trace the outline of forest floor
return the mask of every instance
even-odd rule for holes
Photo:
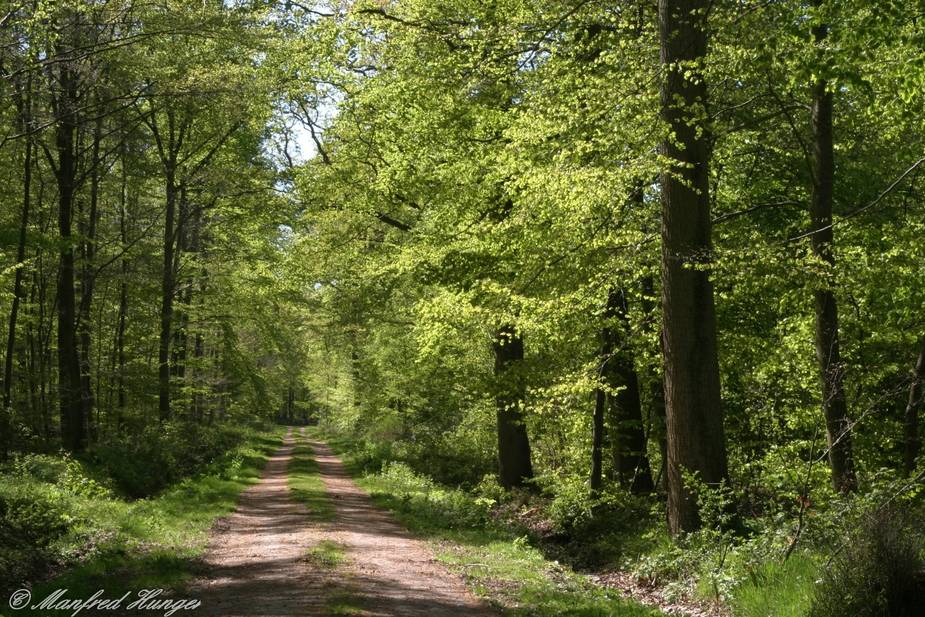
[[[474,617],[493,615],[494,611],[468,591],[464,581],[439,564],[426,543],[414,538],[387,513],[375,506],[368,495],[351,479],[342,462],[325,443],[306,439],[303,428],[297,436],[290,430],[281,449],[271,457],[259,482],[243,492],[235,511],[215,524],[205,556],[203,575],[189,585],[188,591],[203,602],[198,614],[220,617],[318,615]],[[316,473],[324,487],[294,483],[289,471]]]

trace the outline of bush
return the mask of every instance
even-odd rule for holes
[[[205,426],[195,423],[175,421],[168,423],[148,426],[134,436],[121,435],[94,449],[92,456],[101,463],[120,490],[130,497],[139,498],[150,496],[182,478],[199,473],[242,442],[244,435],[243,431],[221,425]]]
[[[68,514],[67,497],[50,485],[26,481],[23,477],[11,476],[0,481],[0,591],[5,591],[21,583],[35,574],[50,560],[53,554],[52,545],[71,530],[77,521]]]
[[[810,613],[810,617],[921,617],[925,612],[922,600],[925,595],[925,562],[922,554],[925,538],[919,525],[907,509],[892,507],[877,510],[866,516],[857,530],[851,534],[842,551],[835,555],[818,585]]]

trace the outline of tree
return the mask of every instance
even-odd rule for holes
[[[816,354],[820,375],[822,402],[828,442],[828,454],[834,488],[839,491],[846,492],[855,490],[857,485],[854,468],[850,422],[843,383],[845,366],[841,358],[837,302],[832,288],[822,287],[814,291],[816,330],[815,336]],[[812,153],[813,177],[810,216],[812,231],[811,239],[813,254],[830,268],[835,264],[833,249],[833,198],[834,186],[833,93],[827,79],[823,75],[813,82],[811,112],[813,139]],[[819,24],[813,27],[813,35],[817,44],[823,43],[828,35],[828,25]],[[817,8],[823,4],[820,0],[814,4]]]
[[[667,165],[661,176],[663,344],[667,424],[667,470],[669,529],[674,534],[695,530],[700,524],[696,495],[685,481],[685,473],[697,474],[705,484],[716,487],[728,477],[720,386],[713,291],[709,270],[712,249],[709,186],[710,136],[707,109],[707,87],[703,77],[703,63],[706,55],[708,3],[702,0],[659,0],[659,23],[661,58],[665,73],[662,89],[662,116],[671,132],[660,148]]]

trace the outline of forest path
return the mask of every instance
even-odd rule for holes
[[[196,616],[221,617],[288,617],[308,615],[325,615],[325,588],[328,582],[323,574],[313,570],[305,559],[307,548],[321,541],[321,531],[313,524],[306,507],[291,498],[287,480],[287,471],[296,443],[290,428],[281,447],[269,458],[258,483],[242,492],[234,513],[218,521],[212,530],[209,545],[203,559],[205,575],[191,584],[185,597],[197,598],[202,602]]]
[[[349,591],[350,606],[360,610],[353,614],[373,616],[428,617],[485,617],[496,614],[468,591],[462,580],[439,564],[425,543],[414,538],[387,513],[374,505],[369,495],[352,480],[341,461],[325,443],[308,439],[327,492],[335,507],[335,517],[328,533],[329,539],[346,548],[348,561],[343,569]]]
[[[242,492],[236,511],[215,525],[204,559],[205,574],[189,586],[187,597],[199,598],[202,604],[196,615],[215,617],[291,617],[345,615],[361,617],[486,617],[495,614],[467,590],[463,581],[438,564],[426,544],[414,538],[381,509],[352,481],[343,464],[326,444],[313,440],[298,440],[311,446],[326,490],[336,510],[332,522],[320,522],[312,518],[307,508],[293,499],[287,481],[287,469],[298,442],[290,428],[282,447],[270,458],[258,483]],[[338,546],[346,552],[345,562],[333,568],[321,567],[308,558],[309,550],[320,545]]]

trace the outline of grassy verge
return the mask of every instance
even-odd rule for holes
[[[491,503],[462,491],[441,486],[400,463],[387,464],[381,472],[362,474],[351,454],[351,443],[313,429],[315,435],[326,440],[342,457],[360,485],[371,494],[377,504],[392,511],[398,520],[411,531],[431,542],[440,561],[462,576],[473,591],[501,609],[506,616],[637,617],[661,615],[658,611],[640,605],[592,583],[559,563],[547,560],[539,550],[529,544],[526,538],[494,522],[490,514]]]
[[[177,483],[155,497],[129,502],[108,491],[85,495],[63,492],[55,495],[67,517],[76,522],[66,536],[57,541],[56,552],[68,567],[47,580],[32,586],[32,597],[40,600],[56,589],[67,588],[69,598],[87,598],[99,589],[105,589],[105,597],[116,597],[125,592],[148,588],[174,588],[182,585],[196,570],[197,559],[206,547],[209,530],[215,519],[231,512],[242,489],[256,482],[269,455],[278,448],[284,428],[267,432],[250,432],[242,444],[221,457],[203,473]],[[17,615],[44,614],[22,609]],[[36,490],[49,490],[37,484]]]
[[[293,455],[288,468],[288,483],[294,498],[306,505],[315,520],[323,522],[332,520],[334,516],[334,508],[330,501],[319,473],[319,469],[310,446],[304,443],[298,443],[293,451]]]

